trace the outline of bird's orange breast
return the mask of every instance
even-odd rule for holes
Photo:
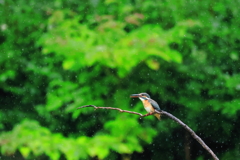
[[[151,103],[148,102],[148,100],[144,100],[143,103],[144,107],[147,112],[154,112],[155,111],[151,104]]]

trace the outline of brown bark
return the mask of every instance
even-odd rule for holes
[[[87,105],[83,106],[76,109],[79,109],[87,107],[92,107],[96,109],[104,109],[117,110],[121,112],[125,112],[127,113],[139,115],[141,117],[143,117],[151,115],[155,113],[158,113],[162,115],[165,115],[173,120],[179,124],[187,131],[191,134],[193,138],[197,140],[202,146],[204,149],[210,153],[214,160],[219,160],[217,156],[214,153],[205,143],[194,131],[179,119],[171,114],[167,112],[162,110],[163,111],[157,111],[156,109],[154,113],[149,113],[144,115],[140,113],[131,111],[123,110],[119,108],[107,107],[99,107],[92,105]]]
[[[184,145],[185,155],[185,159],[187,160],[191,160],[191,142],[189,133],[185,130],[185,140]]]

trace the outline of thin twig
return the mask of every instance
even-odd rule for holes
[[[117,110],[121,112],[126,112],[127,113],[139,115],[141,117],[143,117],[148,116],[153,114],[154,113],[149,113],[144,115],[140,113],[131,111],[123,110],[119,108],[107,107],[99,107],[92,105],[86,105],[84,106],[78,107],[77,109],[85,108],[88,107],[92,107],[96,109],[104,109]]]
[[[157,113],[168,116],[170,118],[182,126],[191,134],[193,138],[197,140],[202,146],[205,149],[211,154],[214,160],[219,160],[217,156],[214,153],[205,143],[194,131],[179,119],[171,114],[167,112],[162,110],[160,111],[155,110],[154,114],[155,113]],[[79,109],[87,107],[92,107],[96,109],[104,109],[117,110],[121,112],[125,112],[127,113],[139,115],[141,117],[143,117],[148,116],[153,114],[154,113],[149,113],[144,115],[140,113],[131,111],[123,110],[119,108],[107,107],[99,107],[92,105],[87,105],[83,106],[76,109]]]

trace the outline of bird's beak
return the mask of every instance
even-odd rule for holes
[[[140,94],[133,94],[129,96],[132,98],[136,98],[140,97]]]

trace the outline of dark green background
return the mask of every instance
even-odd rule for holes
[[[88,104],[93,104],[99,106],[110,106],[142,113],[146,113],[139,99],[130,99],[130,94],[144,92],[149,93],[153,99],[157,101],[162,109],[173,114],[184,122],[197,133],[216,154],[221,160],[233,160],[240,159],[240,94],[240,54],[240,0],[224,0],[203,1],[191,0],[121,0],[93,0],[89,1],[65,0],[0,0],[0,143],[0,159],[73,160],[84,159],[135,160],[140,159],[183,160],[203,160],[212,158],[181,126],[164,116],[160,122],[155,117],[151,116],[141,119],[136,115],[129,114],[111,110],[96,110],[89,108],[79,110],[75,108]]]

